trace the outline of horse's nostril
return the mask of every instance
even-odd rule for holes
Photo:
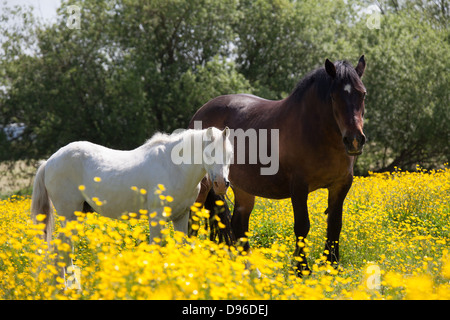
[[[366,139],[365,135],[361,135],[360,144],[362,146],[365,144],[366,140]]]
[[[230,183],[228,180],[225,180],[225,183],[226,187],[229,187]]]
[[[350,141],[348,137],[346,136],[344,137],[343,138],[343,142],[345,145],[349,145]]]

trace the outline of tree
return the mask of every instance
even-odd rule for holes
[[[64,2],[58,12],[60,18],[57,23],[49,26],[35,24],[28,12],[22,28],[8,34],[9,41],[3,44],[4,58],[0,67],[2,75],[1,83],[6,89],[0,94],[1,122],[5,125],[12,123],[23,123],[26,129],[23,135],[14,141],[1,140],[2,146],[1,157],[14,159],[25,158],[41,158],[49,155],[65,144],[77,140],[87,140],[114,148],[129,149],[141,144],[156,130],[170,132],[177,128],[186,127],[192,115],[204,102],[196,98],[209,95],[200,93],[199,78],[205,78],[205,70],[211,70],[208,87],[203,88],[207,93],[231,93],[235,90],[251,91],[247,82],[234,71],[234,64],[228,62],[220,56],[226,56],[229,49],[227,45],[232,33],[229,24],[233,16],[235,2],[230,0],[224,1],[203,0],[194,2],[185,0],[161,1],[99,1],[86,0]],[[67,28],[70,13],[66,8],[72,4],[77,5],[81,11],[80,29]],[[194,91],[184,91],[179,88],[189,88]],[[18,10],[14,15],[20,16],[22,11]],[[191,92],[199,93],[195,98]]]
[[[109,21],[107,2],[95,2],[84,1],[81,29],[71,29],[66,26],[68,15],[64,5],[59,11],[61,19],[54,25],[48,26],[25,23],[25,27],[31,32],[35,45],[35,52],[30,52],[29,47],[18,48],[13,55],[9,43],[4,46],[5,58],[2,62],[2,69],[5,75],[5,86],[9,89],[1,98],[3,122],[17,122],[25,124],[26,130],[7,150],[6,156],[13,159],[24,158],[39,158],[53,153],[60,147],[74,140],[86,140],[117,147],[133,144],[133,133],[139,133],[143,126],[134,113],[141,100],[138,94],[128,94],[126,100],[129,104],[119,105],[117,101],[123,101],[120,94],[129,89],[139,92],[139,88],[129,83],[134,80],[121,71],[121,64],[113,65],[108,50],[109,39],[104,27]],[[119,89],[114,81],[122,74],[129,78],[121,81]],[[18,39],[23,35],[15,32],[14,37]],[[127,134],[124,125],[128,125]],[[122,112],[124,107],[127,113]]]
[[[356,169],[360,174],[372,170],[391,170],[396,166],[412,169],[416,164],[432,167],[449,161],[449,89],[450,33],[448,28],[449,4],[447,0],[375,1],[381,12],[380,28],[373,28],[366,25],[370,14],[363,10],[374,2],[367,0],[318,0],[191,0],[67,0],[62,3],[57,24],[43,25],[34,20],[29,10],[17,8],[3,11],[0,24],[1,57],[0,66],[0,126],[17,125],[26,130],[20,135],[8,140],[0,129],[0,159],[44,158],[71,141],[84,139],[115,148],[130,149],[141,144],[156,131],[170,132],[177,128],[186,127],[191,117],[199,107],[217,95],[242,92],[250,92],[268,99],[285,98],[306,73],[323,64],[325,59],[335,60],[346,59],[354,63],[361,54],[365,54],[367,67],[363,80],[367,89],[365,131],[369,139],[365,152],[358,160]],[[69,5],[79,6],[81,13],[80,30],[67,27]]]
[[[186,108],[179,115],[179,121],[184,121],[191,118],[198,108],[213,98],[224,94],[237,93],[252,93],[254,89],[249,82],[244,76],[236,71],[234,62],[223,61],[218,55],[208,62],[203,66],[199,66],[193,71],[189,70],[183,74],[173,88],[173,95],[168,97],[172,105],[177,105],[196,106],[193,108]]]
[[[365,50],[367,61],[367,68],[364,78],[364,82],[369,91],[366,99],[367,115],[365,130],[370,141],[364,154],[358,161],[360,173],[370,169],[379,171],[392,170],[397,166],[406,169],[414,169],[416,164],[426,167],[431,167],[448,161],[450,157],[449,141],[450,135],[449,124],[449,91],[450,83],[449,72],[450,50],[448,30],[439,28],[423,12],[406,8],[384,13],[380,24],[380,29],[364,29],[360,26],[363,33],[354,36]]]
[[[256,90],[256,94],[268,99],[277,99],[284,98],[295,86],[300,79],[310,71],[323,64],[326,58],[333,60],[338,60],[346,58],[357,58],[362,54],[351,45],[351,38],[347,37],[354,19],[353,1],[332,1],[328,0],[312,1],[266,0],[244,0],[239,3],[238,11],[241,17],[236,23],[235,27],[238,37],[235,41],[237,54],[236,59],[238,69],[250,82]]]
[[[229,52],[228,45],[233,33],[230,24],[234,18],[236,0],[203,0],[195,1],[165,0],[137,1],[124,0],[118,2],[118,8],[113,24],[117,24],[115,36],[121,47],[134,61],[134,70],[142,80],[142,85],[148,110],[146,116],[150,118],[154,130],[170,131],[186,125],[190,119],[185,118],[186,114],[193,114],[205,101],[198,105],[184,104],[186,92],[174,91],[175,88],[180,86],[179,80],[187,72],[196,73],[198,69],[203,67],[216,56],[227,56]]]

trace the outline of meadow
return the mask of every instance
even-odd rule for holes
[[[125,215],[119,220],[111,220],[94,213],[77,213],[78,219],[61,228],[61,217],[56,216],[56,226],[52,245],[59,251],[49,251],[46,243],[38,237],[43,231],[43,224],[34,225],[30,218],[30,197],[14,196],[0,202],[0,299],[450,299],[450,168],[428,172],[419,168],[416,172],[403,172],[399,169],[393,173],[371,174],[367,177],[357,177],[344,204],[343,228],[340,240],[341,263],[337,271],[321,259],[325,243],[327,191],[321,190],[311,193],[308,200],[311,228],[306,244],[307,257],[313,273],[302,278],[296,277],[292,268],[295,242],[292,207],[289,199],[278,201],[258,198],[250,220],[250,253],[243,252],[242,246],[229,247],[209,241],[203,221],[210,214],[205,210],[194,206],[194,228],[198,230],[198,237],[187,238],[173,231],[169,222],[159,245],[148,245],[148,216],[152,214],[143,210]],[[81,289],[66,288],[59,271],[64,265],[59,256],[66,250],[73,259],[80,279]],[[60,235],[71,236],[74,243],[74,251],[60,240]],[[160,187],[161,197],[170,208],[170,199]],[[234,195],[229,191],[229,199]]]

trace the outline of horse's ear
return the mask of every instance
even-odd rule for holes
[[[226,126],[222,133],[224,138],[228,138],[230,135],[230,129]]]
[[[326,59],[325,64],[325,69],[328,74],[329,75],[333,78],[337,77],[336,76],[336,68],[335,66],[330,60]]]
[[[209,140],[210,139],[213,137],[213,129],[214,128],[210,127],[208,128],[207,128],[206,132],[206,136]]]
[[[364,57],[364,55],[362,55],[359,60],[357,65],[355,69],[359,77],[361,78],[364,72],[366,65]]]

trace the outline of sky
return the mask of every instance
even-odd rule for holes
[[[25,6],[33,6],[33,13],[36,18],[42,19],[46,22],[56,22],[56,9],[60,6],[61,0],[0,0],[0,9],[1,11],[5,3],[8,7],[12,7],[16,5]]]

